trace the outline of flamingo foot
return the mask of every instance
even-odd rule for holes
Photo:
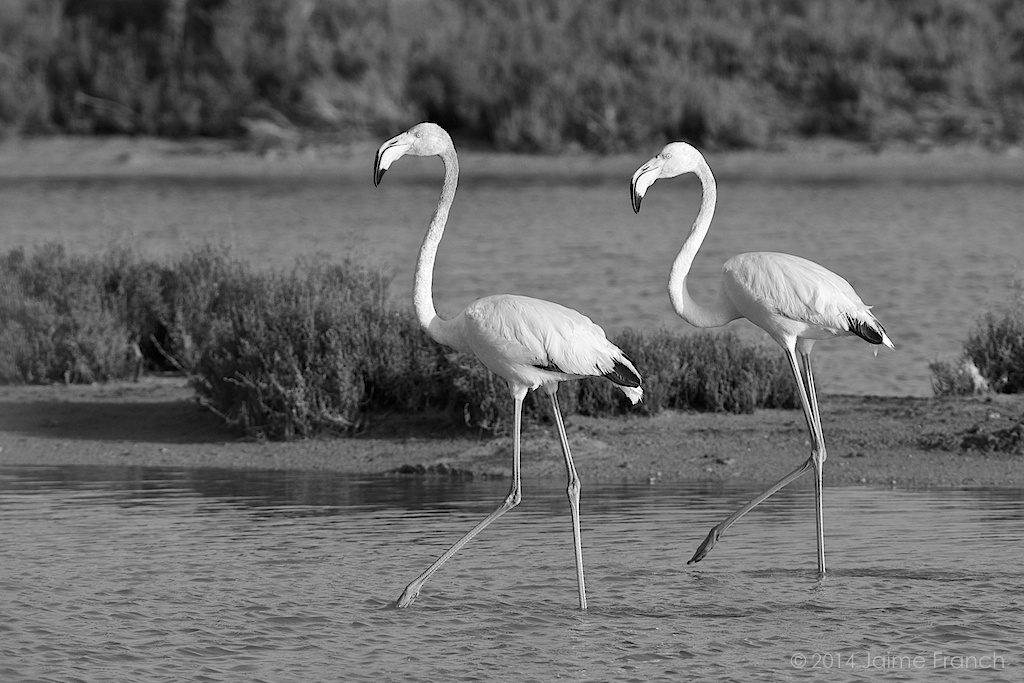
[[[691,559],[687,563],[688,565],[696,563],[703,559],[714,546],[720,535],[717,525],[709,533],[705,539],[698,548]]]
[[[412,604],[419,596],[419,587],[412,584],[410,584],[404,591],[396,603],[397,608],[405,608]]]

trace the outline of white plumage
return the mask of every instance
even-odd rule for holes
[[[817,340],[859,334],[851,328],[854,323],[874,329],[884,337],[884,331],[850,284],[840,276],[818,264],[798,256],[774,252],[753,252],[734,256],[723,264],[723,285],[730,299],[741,315],[765,330],[777,341],[791,336]]]
[[[466,345],[460,349],[474,354],[493,372],[509,381],[535,389],[548,383],[588,377],[604,376],[615,372],[616,362],[638,376],[637,370],[623,352],[606,338],[604,331],[586,316],[574,310],[553,302],[517,295],[495,295],[476,300],[449,323],[454,327],[460,326],[458,337]],[[642,388],[618,385],[634,405],[642,398]]]
[[[458,178],[458,161],[454,146],[448,133],[433,123],[422,123],[382,144],[375,156],[374,181],[376,186],[392,163],[404,155],[439,156],[444,163],[445,175],[440,199],[423,241],[417,264],[413,300],[419,322],[431,338],[454,349],[474,354],[488,369],[506,380],[514,402],[513,446],[513,473],[510,491],[501,505],[457,542],[405,588],[397,603],[402,608],[414,602],[426,580],[467,542],[521,500],[520,449],[522,403],[528,391],[543,388],[550,398],[566,466],[580,608],[586,609],[586,601],[579,516],[580,481],[574,465],[557,400],[557,385],[563,381],[588,377],[604,377],[614,382],[634,405],[642,399],[641,379],[635,367],[620,349],[610,342],[601,328],[579,312],[549,301],[509,294],[497,295],[478,299],[453,318],[444,320],[437,315],[432,296],[432,274],[436,254],[454,197]]]
[[[882,326],[845,279],[816,263],[800,257],[777,252],[755,252],[740,254],[729,259],[723,264],[721,287],[716,301],[708,307],[692,300],[686,282],[689,270],[710,226],[717,200],[717,187],[711,170],[701,153],[687,143],[675,142],[665,146],[659,154],[637,169],[631,180],[631,196],[634,210],[638,212],[647,189],[659,179],[694,173],[700,179],[703,191],[700,210],[673,265],[669,281],[669,295],[676,312],[685,320],[698,327],[715,327],[743,317],[765,330],[785,351],[793,372],[812,443],[812,455],[798,467],[713,528],[689,562],[698,562],[710,551],[721,534],[751,509],[789,483],[813,468],[816,476],[815,487],[818,568],[820,575],[825,573],[822,502],[822,465],[827,457],[814,385],[810,354],[815,341],[854,334],[873,344],[893,345]]]

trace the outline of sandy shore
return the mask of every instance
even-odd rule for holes
[[[473,434],[436,420],[420,417],[376,416],[360,436],[278,443],[239,438],[195,402],[186,381],[177,377],[145,377],[141,382],[83,386],[0,386],[0,465],[104,465],[326,470],[357,475],[390,473],[425,476],[506,477],[510,470],[510,438]],[[999,396],[957,399],[822,396],[822,418],[830,453],[825,470],[826,485],[884,485],[904,488],[985,486],[1024,487],[1024,457],[1019,439],[1004,452],[967,447],[992,442],[992,436],[1017,425],[1024,414],[1024,396]],[[765,410],[746,415],[671,412],[654,417],[604,419],[570,416],[566,424],[583,481],[695,481],[742,484],[773,481],[807,457],[809,444],[800,411]],[[565,477],[553,428],[538,424],[524,434],[523,473],[526,480]]]

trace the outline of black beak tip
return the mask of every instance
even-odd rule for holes
[[[641,205],[642,197],[635,192],[631,192],[632,204],[633,209],[635,214],[639,214],[640,209]]]
[[[375,187],[379,186],[380,183],[386,171],[387,170],[375,166],[374,171],[374,177],[373,179]]]

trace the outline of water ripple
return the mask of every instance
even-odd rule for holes
[[[677,680],[685,678],[750,681],[804,677],[798,658],[845,657],[847,680],[870,677],[872,657],[920,657],[945,656],[996,654],[1005,659],[1004,674],[1024,663],[1021,583],[1020,496],[980,491],[902,492],[830,488],[830,502],[845,512],[827,528],[831,572],[820,581],[814,569],[813,530],[802,494],[772,500],[771,514],[751,514],[698,566],[686,566],[691,544],[679,544],[678,529],[705,529],[708,510],[728,508],[745,490],[702,491],[695,507],[695,490],[591,486],[584,535],[590,610],[578,611],[572,553],[563,518],[564,490],[536,488],[537,499],[551,499],[512,524],[496,524],[437,573],[410,610],[393,608],[401,588],[466,528],[490,509],[495,485],[481,482],[421,487],[413,510],[391,489],[337,477],[317,487],[317,500],[281,497],[281,478],[319,475],[267,472],[219,494],[220,473],[77,471],[59,468],[0,468],[3,567],[0,582],[0,680],[118,681],[123,680],[337,680],[340,671],[353,680]],[[878,547],[874,539],[893,537],[901,542]]]

